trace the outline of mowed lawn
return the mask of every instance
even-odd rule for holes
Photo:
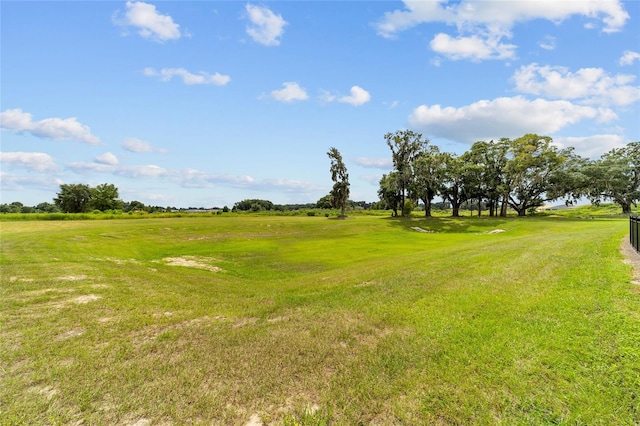
[[[251,424],[367,425],[542,424],[631,425],[640,423],[640,290],[619,250],[628,229],[627,219],[531,218],[446,218],[402,220],[370,215],[335,221],[324,217],[257,217],[225,216],[123,220],[1,222],[0,355],[0,424],[240,425]],[[417,232],[414,227],[437,232]]]

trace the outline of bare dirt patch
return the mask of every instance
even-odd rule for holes
[[[204,327],[217,322],[222,322],[226,321],[226,317],[222,316],[211,317],[206,315],[204,316],[166,326],[160,326],[156,325],[144,328],[132,334],[133,343],[138,345],[153,341],[163,334],[171,331],[184,329],[191,327]],[[174,314],[170,313],[168,314],[172,315]]]
[[[263,424],[259,415],[255,414],[253,415],[252,415],[248,422],[243,425],[245,426],[262,426]]]
[[[85,275],[78,275],[76,276],[70,275],[68,276],[61,276],[56,278],[57,280],[64,281],[79,281],[84,280],[88,277]]]
[[[495,229],[493,230],[488,232],[488,234],[497,234],[506,232],[505,230],[501,229]]]
[[[10,282],[15,282],[17,281],[22,282],[26,282],[28,283],[36,281],[32,278],[20,278],[16,276],[11,276],[9,279]]]
[[[73,329],[61,334],[56,337],[56,340],[60,341],[65,340],[82,335],[82,333],[83,335],[85,330],[81,328],[77,328],[79,329]]]
[[[29,391],[36,393],[42,396],[47,400],[51,400],[58,392],[58,390],[53,387],[49,386],[36,386],[31,388],[30,387]]]
[[[184,256],[182,257],[169,257],[162,259],[166,264],[172,266],[178,266],[195,268],[200,269],[207,270],[211,272],[218,272],[223,270],[219,267],[211,265],[211,262],[215,261],[215,259],[205,257],[193,256]]]
[[[79,296],[73,299],[72,300],[73,303],[80,304],[86,304],[92,301],[94,301],[99,299],[102,297],[92,294],[88,294],[90,295],[85,295]]]
[[[424,228],[418,227],[412,227],[411,229],[417,232],[426,233],[436,233],[436,231],[432,230],[422,229]]]
[[[633,270],[633,278],[632,283],[640,286],[640,255],[631,244],[627,235],[622,241],[620,248],[620,251],[623,255],[625,257],[624,262],[632,266]]]
[[[246,326],[255,324],[258,322],[259,318],[251,317],[247,317],[249,318],[243,318],[239,320],[233,324],[233,328],[238,328]]]

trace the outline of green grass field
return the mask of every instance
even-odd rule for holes
[[[396,424],[504,424],[634,425],[640,423],[640,290],[618,249],[629,227],[627,218],[579,218],[575,217],[394,219],[378,216],[356,216],[345,221],[315,217],[221,216],[141,219],[137,220],[1,221],[0,356],[0,424],[243,425],[250,423],[319,425]],[[416,232],[415,227],[435,232]]]

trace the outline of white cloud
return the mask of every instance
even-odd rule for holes
[[[150,143],[146,141],[136,138],[126,138],[122,145],[124,149],[131,152],[140,153],[156,152],[165,153],[166,149],[156,148]]]
[[[92,134],[89,127],[78,122],[77,118],[73,117],[65,119],[57,118],[49,118],[34,122],[32,120],[32,115],[19,109],[9,109],[0,113],[0,128],[19,133],[30,133],[37,137],[58,140],[77,140],[90,145],[96,145],[100,143],[100,139]]]
[[[599,135],[593,135],[585,137],[554,137],[554,143],[563,148],[574,147],[576,153],[589,158],[597,158],[604,153],[609,151],[614,148],[620,148],[625,146],[626,144],[625,138],[621,135],[611,134],[601,134]]]
[[[228,185],[232,187],[244,187],[255,182],[254,178],[250,176],[241,176],[206,172],[195,169],[183,169],[176,174],[175,179],[182,187],[191,188],[199,188],[208,187],[215,184],[219,184]]]
[[[131,165],[109,164],[95,162],[91,163],[83,162],[73,162],[66,165],[66,167],[75,172],[80,174],[87,173],[107,173],[130,178],[149,178],[168,177],[172,175],[172,172],[157,165]]]
[[[158,71],[152,68],[145,68],[143,72],[145,76],[157,77],[162,81],[170,81],[174,76],[177,77],[182,78],[184,84],[191,85],[211,85],[223,86],[229,83],[231,79],[229,75],[222,75],[217,72],[214,74],[210,74],[206,72],[201,72],[194,74],[183,68],[164,68]]]
[[[359,157],[354,160],[354,162],[362,167],[371,168],[388,169],[393,166],[392,158],[377,158]]]
[[[463,0],[458,3],[451,3],[446,0],[427,1],[415,0],[404,0],[405,9],[385,13],[384,17],[375,25],[379,34],[385,37],[392,37],[399,32],[424,23],[440,22],[451,25],[455,25],[459,30],[473,31],[479,27],[499,27],[505,29],[511,28],[517,23],[543,19],[558,23],[575,15],[603,21],[603,32],[616,32],[622,29],[629,17],[620,0],[600,1],[558,1],[554,0],[516,1],[507,2],[494,0],[480,1]]]
[[[260,191],[294,193],[300,194],[312,192],[325,189],[325,188],[309,182],[291,179],[274,178],[270,179],[265,179],[261,181],[258,181],[249,186],[249,189]]]
[[[511,28],[518,23],[539,19],[543,19],[558,23],[575,15],[602,22],[602,32],[616,32],[622,29],[629,17],[620,0],[600,1],[558,1],[554,0],[516,1],[509,2],[492,0],[480,1],[464,0],[454,3],[447,0],[422,1],[418,0],[404,0],[405,8],[386,13],[375,25],[379,35],[388,38],[392,38],[402,31],[426,23],[442,23],[456,27],[458,33],[457,37],[442,33],[435,36],[430,44],[432,49],[452,59],[469,59],[477,61],[487,59],[510,59],[515,57],[515,45],[502,43],[503,38],[511,38]],[[547,48],[553,47],[554,43],[546,43],[540,47]]]
[[[111,165],[117,165],[119,161],[118,160],[116,156],[110,152],[107,152],[95,158],[95,162],[100,164]]]
[[[170,171],[159,166],[155,165],[136,165],[132,166],[122,166],[118,167],[116,174],[131,178],[148,177],[161,177],[165,176],[170,175]]]
[[[433,137],[440,137],[455,141],[471,143],[477,140],[488,140],[503,137],[516,137],[528,133],[551,134],[569,125],[577,123],[585,119],[594,119],[600,122],[610,121],[618,117],[609,109],[577,105],[567,101],[560,100],[550,101],[542,99],[530,100],[519,97],[504,97],[491,100],[482,100],[461,108],[422,105],[416,108],[408,118],[411,126],[424,132]]]
[[[324,188],[309,182],[287,179],[276,178],[259,180],[247,175],[236,175],[203,171],[195,169],[186,169],[178,170],[166,169],[157,165],[139,165],[107,164],[97,159],[93,162],[73,162],[66,165],[69,170],[79,174],[104,173],[134,179],[160,179],[177,184],[184,188],[209,188],[216,185],[228,187],[246,189],[255,191],[297,193],[302,194],[319,190]]]
[[[284,88],[279,90],[273,90],[271,93],[271,97],[277,101],[286,102],[291,102],[299,100],[307,100],[308,96],[304,88],[300,87],[297,82],[285,82],[283,84]]]
[[[0,162],[8,165],[24,167],[30,170],[42,172],[57,170],[54,160],[51,156],[45,153],[33,152],[0,152]]]
[[[127,1],[126,6],[127,10],[123,18],[119,18],[116,13],[113,20],[116,25],[125,26],[130,26],[138,28],[138,34],[143,37],[158,42],[162,42],[181,38],[180,26],[173,22],[172,16],[159,14],[154,5],[142,2],[137,2]]]
[[[539,47],[546,50],[554,50],[556,47],[556,38],[552,36],[548,35],[545,38],[538,43]]]
[[[276,46],[280,44],[280,38],[284,32],[284,28],[288,23],[279,15],[274,14],[270,9],[266,7],[253,5],[248,3],[245,8],[250,22],[246,29],[247,34],[255,41],[266,46]]]
[[[69,169],[76,173],[81,174],[92,172],[97,173],[114,173],[117,169],[117,165],[113,165],[95,162],[91,163],[83,162],[72,162],[64,165]]]
[[[477,35],[473,35],[469,37],[458,37],[454,38],[444,33],[439,33],[434,37],[430,43],[432,50],[454,60],[468,59],[474,61],[493,59],[508,59],[515,58],[515,52],[516,46],[511,44],[505,44],[500,42],[500,37],[494,36],[488,36],[484,38]]]
[[[337,98],[338,102],[344,103],[348,103],[355,106],[359,106],[364,104],[368,102],[371,97],[369,93],[364,89],[358,86],[353,86],[350,90],[350,95]]]
[[[320,98],[322,102],[326,102],[329,103],[334,102],[337,98],[337,96],[329,91],[323,90],[321,92]]]
[[[513,79],[518,91],[525,93],[563,99],[578,99],[587,104],[616,105],[628,105],[640,100],[640,86],[634,86],[630,84],[635,80],[635,76],[619,74],[611,77],[602,68],[583,68],[573,73],[565,67],[541,66],[534,63],[529,65],[520,67],[514,74]]]
[[[635,61],[640,60],[640,53],[635,51],[625,50],[625,51],[622,57],[620,58],[619,63],[622,66],[628,65],[632,65]]]
[[[12,174],[0,171],[0,190],[5,191],[19,191],[24,190],[26,186],[30,189],[37,189],[52,193],[59,189],[59,186],[65,182],[57,178],[53,178],[49,175],[29,173],[26,175],[20,175]]]

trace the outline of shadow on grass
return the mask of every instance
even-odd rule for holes
[[[541,215],[537,214],[523,217],[513,216],[503,217],[477,216],[471,217],[467,216],[455,217],[418,217],[414,216],[409,218],[397,217],[388,217],[384,218],[390,226],[403,229],[408,231],[415,232],[414,228],[418,227],[427,231],[431,231],[439,233],[469,233],[488,232],[492,230],[499,229],[515,221],[537,221],[542,222],[565,221],[572,222],[621,220],[621,216],[579,216]]]
[[[418,227],[428,231],[440,233],[469,233],[484,232],[499,228],[513,219],[500,217],[489,217],[484,217],[421,217],[422,218],[414,217],[409,218],[395,217],[391,217],[385,218],[392,227],[402,228],[408,231],[416,232],[412,228]]]

